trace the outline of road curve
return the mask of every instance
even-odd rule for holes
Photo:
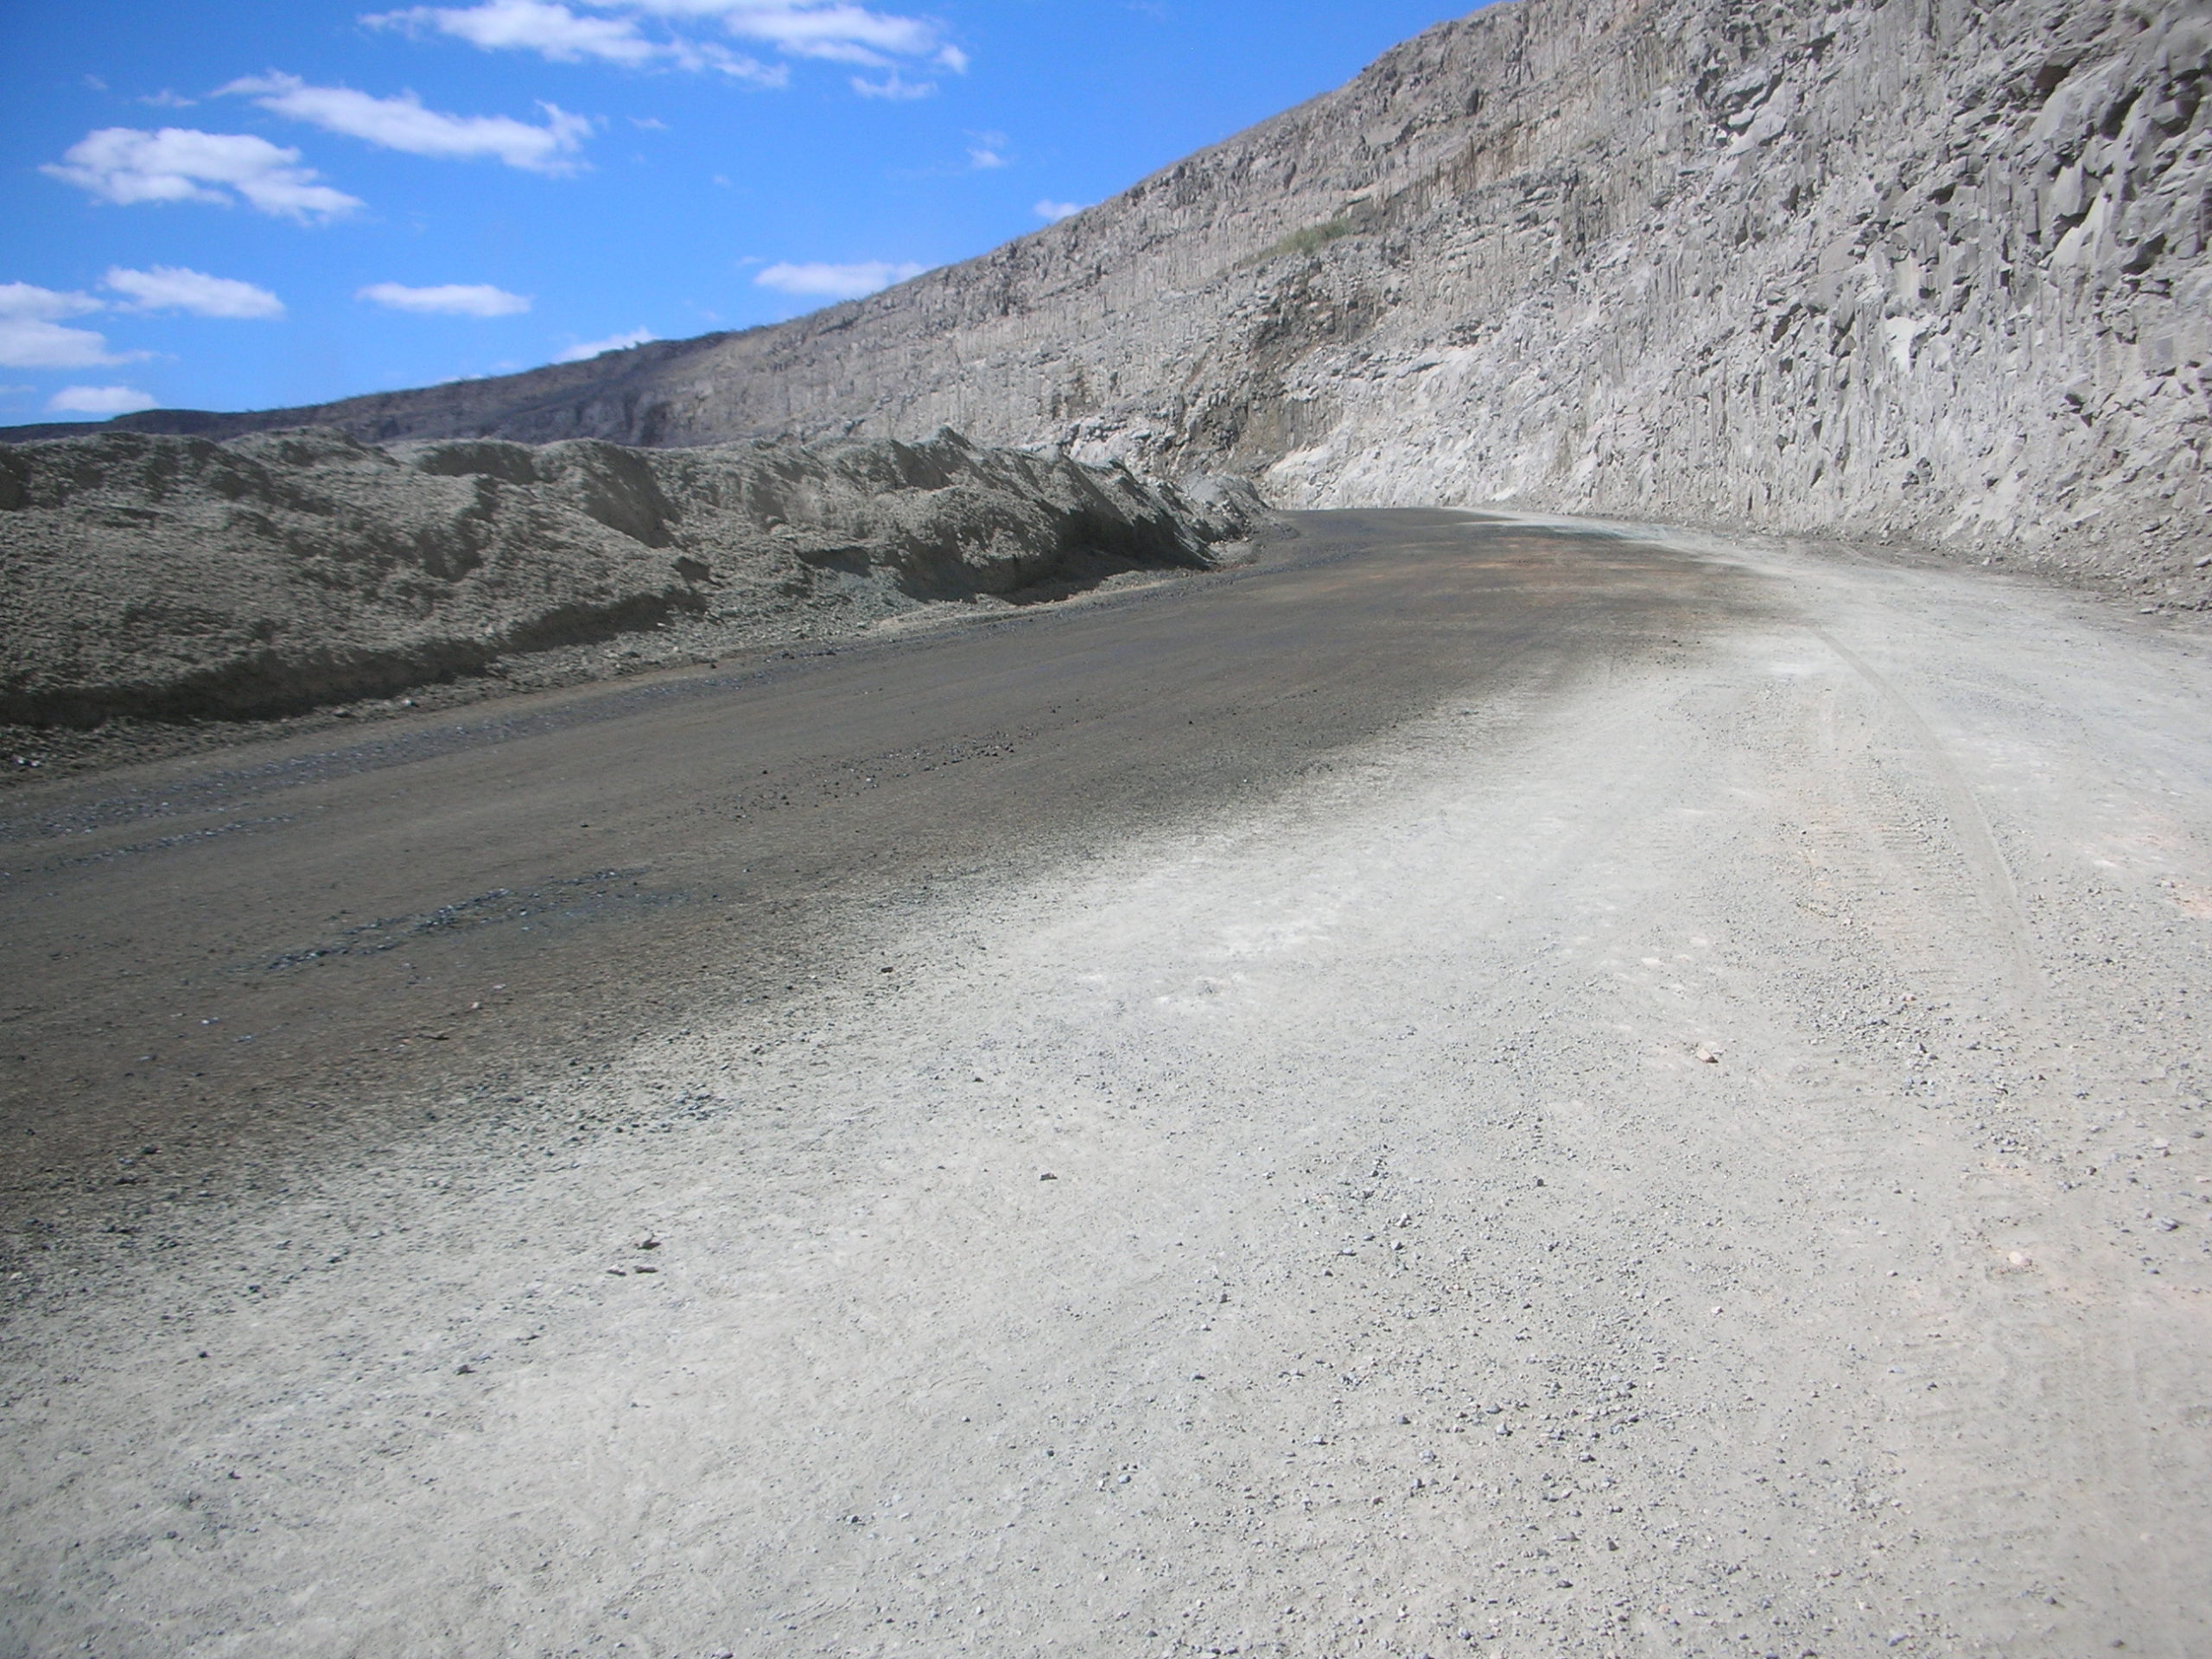
[[[1562,522],[1380,512],[1311,516],[1254,569],[826,654],[591,690],[13,791],[0,799],[8,1231],[0,1641],[17,1651],[839,1653],[2202,1653],[2212,1538],[2212,1205],[2201,990],[2212,981],[2212,655],[2205,640],[1986,572]]]
[[[1470,530],[1463,514],[1305,515],[1264,567],[973,626],[493,705],[457,716],[391,721],[336,747],[327,732],[0,796],[0,976],[15,988],[0,1034],[0,1143],[44,1171],[152,1135],[177,1156],[209,1143],[226,1155],[328,1133],[335,1104],[303,1124],[286,1103],[292,1096],[383,1096],[602,1051],[736,995],[779,998],[839,959],[850,917],[971,869],[1014,870],[1109,845],[1141,828],[1271,793],[1454,689],[1571,675],[1593,661],[1652,648],[1727,611],[1740,577],[1646,547]]]

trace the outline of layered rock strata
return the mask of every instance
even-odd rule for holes
[[[516,655],[681,626],[710,642],[833,634],[935,601],[1053,597],[1129,569],[1205,568],[1257,511],[1249,490],[1221,489],[1205,499],[1061,457],[978,449],[950,432],[924,442],[764,443],[653,452],[582,439],[537,448],[497,440],[432,441],[378,448],[329,429],[308,429],[229,441],[117,433],[0,448],[0,724],[86,727],[120,715],[167,720],[275,715],[480,672]]]
[[[351,400],[315,414],[366,438],[477,433],[682,446],[774,430],[911,435],[949,423],[986,440],[1124,460],[1159,475],[1237,467],[1286,504],[1513,503],[1772,531],[1906,537],[2115,578],[2176,603],[2206,596],[2212,221],[2212,9],[2193,0],[1514,0],[1430,31],[1386,55],[1351,84],[1179,163],[1094,209],[972,261],[784,326],[659,346],[502,379]],[[278,416],[190,417],[227,430]]]

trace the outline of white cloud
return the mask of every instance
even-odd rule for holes
[[[108,352],[105,336],[95,331],[68,327],[38,319],[0,317],[0,366],[35,369],[63,369],[107,365],[127,360]]]
[[[272,293],[245,281],[214,276],[185,268],[155,265],[149,271],[112,267],[103,279],[102,286],[130,297],[132,303],[126,308],[140,311],[179,310],[206,317],[242,319],[274,318],[284,315],[284,304]]]
[[[785,84],[787,72],[678,31],[684,25],[715,26],[736,39],[767,45],[786,56],[848,63],[880,71],[925,63],[963,74],[969,60],[934,20],[877,11],[848,0],[579,0],[582,11],[556,0],[482,0],[467,7],[423,6],[364,17],[372,25],[444,33],[487,49],[529,50],[558,61],[601,60],[634,68],[665,64],[693,71],[715,71],[768,87]],[[873,96],[922,96],[935,87],[893,77],[888,82],[855,82]],[[642,25],[648,19],[663,22],[669,33],[648,36]]]
[[[184,109],[195,106],[197,100],[181,95],[167,88],[155,94],[141,96],[136,101],[147,106],[157,108]]]
[[[642,0],[648,9],[663,12],[716,15],[731,34],[770,43],[790,54],[886,67],[899,58],[919,59],[937,54],[944,44],[938,25],[928,20],[876,12],[843,0]]]
[[[104,309],[103,302],[82,293],[57,291],[19,282],[0,284],[0,366],[39,369],[61,369],[111,365],[144,353],[118,355],[109,352],[105,336],[95,331],[61,326],[57,319]]]
[[[979,170],[996,169],[1010,164],[1007,151],[1008,142],[1006,134],[996,132],[971,132],[969,136],[976,141],[968,149],[971,166]]]
[[[1039,217],[1051,222],[1058,222],[1083,211],[1085,204],[1056,201],[1047,198],[1039,200],[1033,205],[1033,210]]]
[[[591,121],[541,103],[547,122],[541,127],[504,116],[461,117],[429,110],[412,92],[382,99],[349,88],[314,86],[289,74],[275,73],[237,80],[218,90],[222,93],[250,96],[266,111],[404,153],[449,159],[493,157],[518,168],[551,173],[569,170],[574,164],[565,160],[591,131]]]
[[[50,411],[106,417],[154,408],[159,400],[141,390],[120,385],[101,386],[69,386],[55,393],[46,405]]]
[[[366,286],[357,291],[356,298],[391,308],[421,315],[445,315],[490,318],[519,314],[530,310],[531,300],[488,284],[452,284],[417,287],[387,282]]]
[[[630,332],[612,336],[599,340],[577,344],[561,351],[553,360],[558,364],[583,361],[608,352],[625,350],[652,341],[658,338],[651,329],[641,327]]]
[[[156,133],[121,127],[94,130],[66,152],[61,162],[44,165],[41,171],[116,204],[188,200],[232,206],[238,196],[262,213],[298,219],[337,218],[363,206],[359,200],[318,182],[319,174],[300,165],[300,153],[254,136],[165,128]]]
[[[744,81],[764,89],[773,90],[788,86],[791,73],[785,65],[766,65],[750,56],[732,54],[719,46],[710,43],[702,46],[684,45],[677,54],[677,66],[689,69],[713,68],[731,79]]]
[[[912,263],[862,262],[849,264],[779,263],[766,266],[754,276],[755,284],[797,296],[849,299],[860,297],[921,274],[928,267]]]
[[[850,77],[849,84],[855,93],[864,98],[899,100],[919,99],[932,95],[938,89],[934,82],[908,82],[894,71],[880,81],[870,81],[860,76]]]
[[[0,283],[0,318],[50,320],[105,309],[104,301],[80,292],[52,290],[21,282]]]
[[[486,50],[517,49],[535,51],[550,60],[572,62],[593,59],[632,67],[645,65],[661,54],[662,48],[640,35],[632,20],[579,16],[567,6],[542,0],[489,0],[485,3],[466,9],[420,6],[406,10],[366,16],[361,20],[371,26],[436,30],[462,39]]]

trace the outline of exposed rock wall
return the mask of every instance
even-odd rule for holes
[[[1581,124],[1592,136],[1554,166],[1481,182],[1513,146],[1502,133],[1383,205],[1378,236],[1321,262],[1308,304],[1357,317],[1389,289],[1408,248],[1446,249],[1457,319],[1407,331],[1388,312],[1357,340],[1306,351],[1283,378],[1283,397],[1314,410],[1268,474],[1290,499],[1521,501],[1707,524],[1910,537],[2128,579],[2142,593],[2202,604],[2212,499],[2204,470],[2212,392],[2212,138],[2202,99],[2212,58],[2212,11],[2202,6],[1890,4],[1727,9],[1734,34],[1669,37],[1646,8],[1633,51],[1584,42],[1577,56],[1608,66],[1583,105],[1539,119]],[[1532,56],[1561,45],[1529,32]]]
[[[1512,502],[1761,529],[1912,537],[2120,579],[2178,603],[2204,600],[2212,264],[2211,9],[2201,0],[1513,0],[1408,41],[1344,87],[1201,153],[1076,218],[961,265],[781,327],[654,347],[512,378],[351,401],[321,414],[366,437],[477,432],[688,445],[770,430],[912,435],[950,423],[993,442],[1059,445],[1166,475],[1231,466],[1252,473],[1285,505]]]
[[[229,441],[116,433],[0,449],[0,724],[85,726],[121,715],[162,719],[261,716],[404,690],[513,657],[684,621],[727,642],[761,632],[831,633],[926,601],[1052,594],[1134,568],[1203,568],[1216,543],[1243,533],[1257,503],[1232,489],[1205,501],[1066,458],[977,449],[949,432],[915,446],[887,442],[643,451],[585,439],[537,448],[497,440],[430,441],[383,448],[313,428]]]

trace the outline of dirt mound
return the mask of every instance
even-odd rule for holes
[[[0,722],[86,727],[120,715],[168,721],[277,715],[486,671],[502,658],[691,620],[738,633],[836,633],[930,603],[1057,596],[1131,569],[1204,569],[1262,512],[1248,488],[1184,493],[1052,455],[980,449],[949,430],[925,442],[779,443],[651,452],[588,439],[535,447],[494,440],[434,441],[379,448],[323,428],[213,441],[121,432],[0,448],[0,598],[10,621],[0,653]]]

